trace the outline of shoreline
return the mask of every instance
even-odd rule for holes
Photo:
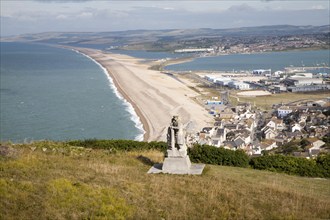
[[[136,105],[125,92],[120,86],[115,77],[111,72],[111,69],[110,69],[103,65],[103,64],[92,57],[86,54],[80,50],[78,50],[83,48],[78,48],[74,47],[76,48],[70,48],[74,51],[90,59],[102,68],[107,76],[110,82],[110,86],[114,91],[117,97],[123,101],[125,105],[129,108],[133,108],[133,115],[130,109],[128,111],[132,116],[131,120],[135,123],[135,127],[140,130],[142,131],[135,139],[135,140],[140,141],[145,141],[149,139],[149,129],[148,124],[145,118],[139,109]],[[136,116],[138,121],[135,121],[134,118]],[[138,137],[142,135],[142,139]],[[142,128],[141,129],[139,124],[141,124]]]
[[[142,124],[144,132],[143,137],[143,141],[165,141],[167,128],[173,115],[179,115],[184,126],[192,122],[196,127],[196,132],[209,124],[212,120],[205,109],[194,101],[198,94],[183,84],[163,74],[159,71],[149,69],[150,65],[146,64],[140,63],[140,59],[125,55],[108,53],[95,49],[72,47],[66,47],[77,51],[91,58],[101,65],[107,72],[111,78],[114,85],[126,101],[130,103],[139,119]]]
[[[143,134],[143,141],[147,141],[149,138],[149,136],[150,130],[146,119],[140,110],[137,106],[125,92],[117,81],[113,74],[112,74],[110,69],[106,68],[108,73],[112,78],[114,85],[118,90],[118,91],[128,103],[130,103],[139,119],[139,120],[142,124]]]

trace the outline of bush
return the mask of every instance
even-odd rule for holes
[[[203,145],[204,146],[198,145],[196,145],[192,148],[188,148],[188,153],[192,162],[211,164],[217,165],[221,165],[239,167],[248,167],[249,163],[249,158],[245,152],[240,150],[235,151],[229,150],[222,148],[217,148],[213,146]]]
[[[303,158],[298,158],[290,156],[278,155],[272,155],[268,156],[263,156],[250,159],[250,164],[252,168],[262,170],[266,170],[291,174],[303,176],[314,177],[329,177],[330,160],[330,156],[324,156],[315,160]]]
[[[321,171],[324,177],[330,178],[330,155],[329,153],[327,154],[321,154],[317,157],[316,161],[317,165]]]
[[[68,144],[74,146],[78,146],[87,148],[100,149],[108,149],[112,151],[124,151],[143,150],[147,150],[154,149],[159,150],[163,152],[165,152],[167,148],[167,144],[164,142],[154,142],[156,141],[148,142],[142,142],[130,140],[104,140],[90,139],[86,139],[88,140],[83,140],[69,141]]]

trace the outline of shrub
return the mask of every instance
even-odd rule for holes
[[[290,156],[278,155],[271,155],[267,156],[263,156],[250,159],[250,164],[252,168],[262,170],[266,170],[285,173],[303,176],[316,177],[325,177],[325,173],[322,167],[318,165],[315,160],[311,160],[304,158],[298,158]]]
[[[247,155],[244,151],[239,150],[235,151],[229,150],[222,148],[217,148],[213,146],[206,145],[200,146],[202,145],[196,145],[192,148],[188,148],[188,153],[192,162],[211,164],[218,165],[232,166],[239,167],[247,167],[249,163],[249,159]]]
[[[317,157],[316,161],[317,165],[321,171],[324,177],[325,177],[329,178],[330,176],[330,155],[329,153],[327,154],[321,154]]]

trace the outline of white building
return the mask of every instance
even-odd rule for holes
[[[306,78],[313,78],[313,73],[296,73],[296,74],[290,77],[291,78],[303,78],[301,77]]]
[[[272,128],[274,130],[279,130],[281,131],[285,129],[286,128],[284,123],[282,119],[277,119],[276,117],[272,117],[270,121],[261,129],[263,131],[268,128]]]
[[[289,77],[284,80],[284,83],[289,86],[303,86],[317,84],[323,84],[323,79],[321,78],[313,78],[313,74],[311,73],[297,73],[294,75]]]
[[[228,85],[232,80],[229,78],[223,77],[221,78],[217,78],[213,81],[217,84],[223,86],[228,86]]]
[[[210,75],[205,75],[204,78],[209,81],[212,82],[214,82],[217,77],[213,75],[214,76]]]
[[[287,91],[287,87],[283,85],[275,85],[274,87],[274,91],[279,93],[282,92],[286,92]]]
[[[233,88],[241,90],[248,90],[250,87],[250,85],[246,83],[242,82],[234,81],[232,81],[228,83],[228,86],[231,88]]]
[[[279,76],[284,74],[284,72],[282,71],[276,71],[275,73],[274,71],[274,76],[276,77],[280,77]]]
[[[291,132],[300,131],[301,131],[302,128],[301,127],[298,123],[293,123],[291,126]]]
[[[289,78],[287,81],[289,84],[297,86],[302,86],[316,84],[323,84],[323,79],[321,78],[310,78],[300,77],[297,77],[293,78]]]
[[[288,106],[281,106],[281,107],[277,109],[277,113],[279,118],[282,118],[286,116],[292,112],[292,108],[291,110]]]
[[[256,75],[262,75],[271,74],[271,69],[259,69],[257,70],[253,70],[252,73]]]

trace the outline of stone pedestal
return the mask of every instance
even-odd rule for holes
[[[190,164],[192,165],[188,168],[190,169],[180,169],[182,168],[177,169],[170,164],[169,166],[170,168],[167,168],[163,169],[164,164],[155,164],[154,166],[149,169],[148,174],[156,174],[160,173],[173,174],[180,174],[185,175],[183,174],[197,175],[201,175],[205,166],[204,164]],[[164,165],[166,166],[168,167],[168,165]],[[181,164],[182,160],[180,163]],[[175,163],[177,163],[176,161]],[[164,162],[165,164],[165,161]]]
[[[185,156],[185,157],[166,157],[163,164],[156,164],[152,167],[150,169],[148,172],[150,174],[162,173],[175,174],[184,174],[201,175],[203,170],[205,166],[204,164],[191,164],[191,162],[189,156]]]
[[[166,173],[170,173],[185,172],[189,170],[191,166],[191,163],[188,155],[184,157],[169,157],[165,158],[162,168],[163,172]]]
[[[167,157],[171,157],[176,158],[180,157],[183,158],[187,156],[187,151],[185,150],[180,150],[174,149],[172,150],[167,150]]]

